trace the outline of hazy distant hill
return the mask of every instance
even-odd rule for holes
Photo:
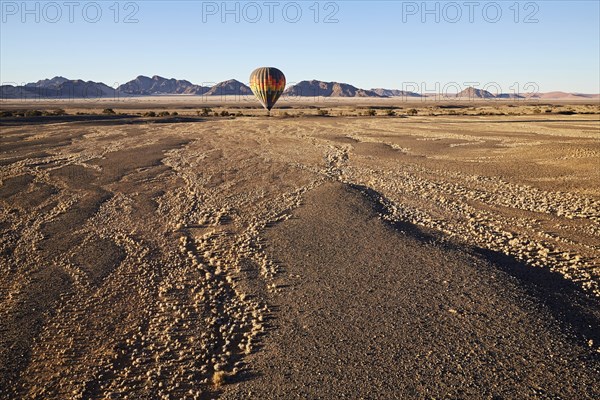
[[[501,99],[521,99],[525,98],[525,96],[514,93],[501,93],[497,95],[494,97]]]
[[[286,96],[307,96],[314,97],[318,96],[329,97],[383,97],[373,91],[369,90],[360,89],[348,84],[335,82],[326,82],[315,80],[303,81],[288,88],[284,93]]]
[[[481,89],[477,89],[472,87],[468,87],[468,88],[462,91],[457,94],[456,95],[457,98],[474,98],[481,99],[494,98],[495,96],[491,93],[485,90]]]
[[[33,83],[26,84],[25,86],[19,86],[5,85],[0,87],[0,96],[2,99],[27,98],[59,98],[63,99],[74,98],[94,98],[113,97],[117,94],[114,89],[100,82],[77,80],[71,80],[61,77],[55,77],[55,78],[43,80]]]
[[[420,94],[413,92],[394,89],[374,88],[376,89],[371,89],[371,91],[383,97],[422,97]]]
[[[30,98],[35,96],[36,88],[30,88],[23,86],[6,85],[2,85],[0,88],[0,99],[11,99]]]
[[[209,96],[216,96],[235,95],[240,96],[253,94],[250,88],[246,85],[234,79],[231,79],[217,84],[210,88],[204,95]]]
[[[600,95],[596,94],[569,93],[560,91],[552,91],[554,92],[538,93],[527,97],[530,98],[547,99],[599,99]]]
[[[156,75],[151,78],[146,76],[141,75],[133,80],[119,86],[117,90],[121,93],[144,96],[151,95],[180,94],[204,94],[211,88],[195,85],[186,80],[178,80],[173,78],[169,79],[161,77]]]

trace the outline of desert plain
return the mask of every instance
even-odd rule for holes
[[[600,393],[600,105],[596,102],[456,101],[452,102],[351,99],[331,101],[282,101],[269,117],[254,102],[243,99],[195,102],[189,98],[160,97],[133,101],[2,101],[0,130],[0,399],[336,399],[451,398],[504,399],[599,399]]]

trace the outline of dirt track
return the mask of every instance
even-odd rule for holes
[[[593,398],[592,386],[598,387],[598,304],[600,269],[599,123],[597,117],[576,115],[536,118],[517,117],[373,118],[258,118],[212,119],[192,123],[124,124],[87,121],[2,127],[1,182],[0,395],[12,398],[107,398],[127,395],[132,398],[236,396],[258,388],[273,396],[302,389],[305,397],[319,397],[319,388],[343,387],[363,368],[349,365],[371,344],[373,379],[382,399],[400,386],[404,394],[474,396]],[[342,320],[340,326],[372,328],[343,332],[348,359],[331,372],[335,360],[327,358],[328,380],[307,382],[307,377],[325,373],[311,356],[333,354],[328,342],[310,352],[308,341],[298,341],[284,355],[282,337],[303,339],[336,338],[323,330],[304,335],[293,325],[303,308],[308,323],[334,322],[345,308],[356,309],[355,320]],[[412,235],[402,236],[386,224],[411,223],[438,237],[431,249]],[[403,348],[389,338],[412,338],[415,333],[399,322],[414,318],[421,342]],[[428,286],[432,301],[425,301],[420,285],[428,269],[416,269],[420,264],[437,272]],[[414,287],[421,295],[415,303],[389,297]],[[399,367],[422,372],[422,382],[385,366],[396,360]],[[370,265],[363,276],[359,267],[345,268],[345,263],[363,256]],[[373,300],[374,319],[365,314],[365,301],[355,307],[342,301]],[[379,193],[377,199],[364,200],[351,185]],[[293,369],[289,363],[301,356],[312,369]],[[357,380],[350,397],[370,397]],[[468,354],[473,351],[468,365],[444,355]],[[405,245],[404,256],[394,259],[393,249]],[[268,355],[275,355],[277,370],[268,369]],[[329,298],[323,284],[344,295]],[[451,343],[439,341],[440,334],[458,338]],[[338,210],[333,203],[338,197],[348,200]],[[482,386],[456,388],[476,379]],[[517,268],[542,271],[522,276]],[[382,221],[368,210],[376,204]],[[515,329],[507,338],[498,335],[505,329]],[[438,350],[427,356],[428,343]],[[354,254],[342,244],[354,243]],[[310,257],[299,258],[310,247]],[[393,280],[401,272],[407,279]]]

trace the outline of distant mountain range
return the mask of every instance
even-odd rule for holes
[[[212,87],[193,84],[186,80],[170,79],[157,76],[149,77],[140,75],[134,79],[120,86],[115,89],[101,82],[77,80],[72,80],[59,76],[49,79],[45,79],[19,86],[5,85],[0,86],[0,99],[62,98],[103,98],[137,96],[157,96],[162,95],[243,96],[252,94],[251,89],[243,83],[233,79],[218,83]],[[441,95],[421,94],[404,90],[379,88],[367,90],[345,83],[311,80],[302,81],[287,88],[283,96],[300,97],[363,97],[384,98],[393,97],[414,98],[438,96]],[[559,92],[539,93],[531,95],[504,93],[495,95],[486,90],[470,87],[457,94],[445,95],[446,98],[475,99],[600,99],[600,94],[586,94]]]
[[[377,89],[372,89],[372,91],[382,97],[423,97],[423,96],[417,93],[413,92],[395,89],[391,89],[375,88]]]
[[[328,97],[384,97],[371,90],[360,89],[348,84],[335,82],[326,82],[315,80],[303,81],[290,87],[284,92],[284,95],[292,96],[315,97],[319,96]]]
[[[151,78],[144,76],[139,76],[132,80],[116,88],[118,92],[133,95],[138,95],[142,96],[168,94],[183,94],[200,95],[204,94],[210,90],[210,87],[205,87],[193,84],[186,80],[167,79],[156,75]]]
[[[50,79],[46,79],[20,86],[6,85],[0,86],[0,98],[5,99],[32,98],[103,98],[137,96],[183,95],[221,96],[230,95],[252,95],[251,89],[243,83],[236,80],[230,80],[219,83],[211,87],[196,85],[186,80],[169,79],[158,76],[149,77],[145,76],[139,76],[132,80],[115,88],[110,87],[103,83],[99,82],[76,80],[70,80],[60,76]]]
[[[0,86],[0,98],[4,99],[25,98],[91,98],[114,97],[116,93],[115,89],[108,86],[103,83],[94,82],[90,81],[86,82],[82,80],[71,80],[61,77],[57,77],[50,79],[46,79],[33,83],[29,83],[23,86],[4,85]]]

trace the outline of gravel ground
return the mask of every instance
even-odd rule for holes
[[[270,296],[270,303],[277,312],[263,349],[249,360],[259,375],[225,392],[228,399],[256,398],[367,399],[417,398],[548,398],[591,399],[600,397],[600,354],[592,354],[584,338],[600,333],[589,328],[598,325],[600,310],[597,302],[588,300],[555,274],[537,273],[534,280],[516,271],[527,267],[510,259],[441,241],[411,225],[391,226],[380,219],[372,199],[355,188],[331,183],[312,191],[292,218],[269,230],[267,238],[270,255],[283,264],[290,283],[282,293]]]
[[[188,118],[150,119],[123,116],[0,122],[0,398],[17,399],[183,399],[299,397],[336,398],[450,397],[455,398],[598,398],[600,246],[600,148],[598,115],[356,117],[238,118]]]

